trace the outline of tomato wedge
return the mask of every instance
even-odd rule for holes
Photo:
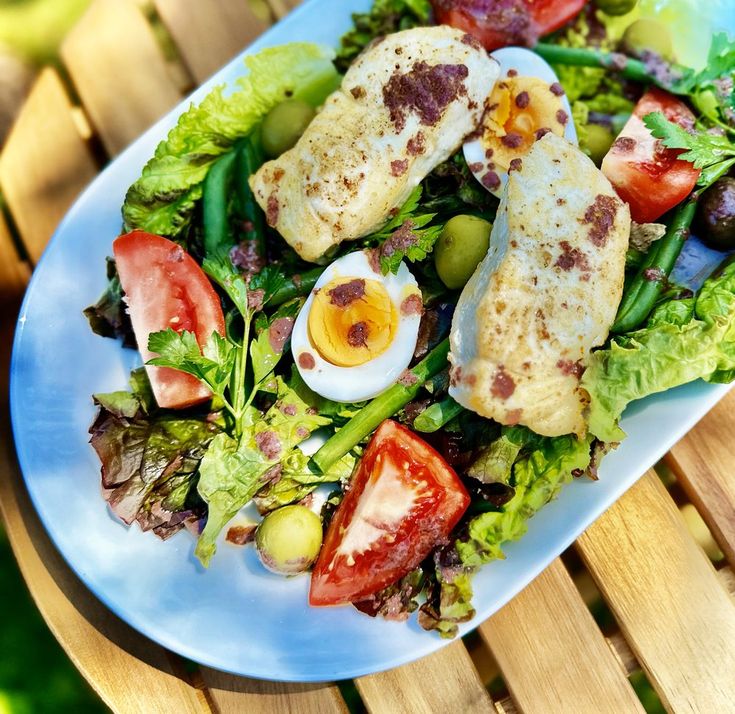
[[[377,429],[360,462],[350,488],[334,516],[312,575],[309,601],[311,605],[331,605],[361,600],[399,579],[416,567],[438,543],[447,537],[468,506],[471,499],[459,478],[437,452],[409,429],[391,420],[386,420]]]
[[[113,243],[113,251],[122,287],[125,293],[131,321],[140,353],[146,362],[154,356],[147,348],[150,333],[170,327],[178,331],[188,330],[195,333],[199,344],[203,345],[214,330],[225,335],[225,323],[220,301],[207,277],[191,256],[175,243],[160,236],[137,230],[118,237]],[[146,370],[158,405],[164,408],[183,408],[211,399],[210,391],[193,376],[170,368],[147,366]]]
[[[602,162],[601,170],[610,181],[620,197],[630,205],[632,219],[638,223],[654,222],[691,193],[701,173],[689,162],[677,158],[681,151],[666,148],[660,140],[654,138],[643,122],[643,117],[652,112],[662,112],[668,120],[690,130],[694,125],[695,117],[684,103],[664,90],[654,88],[647,91],[639,101],[629,119]]]
[[[488,51],[511,45],[533,46],[540,37],[558,29],[575,17],[583,8],[588,0],[431,0],[439,24],[446,24],[465,31],[476,37]]]

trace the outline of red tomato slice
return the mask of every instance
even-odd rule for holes
[[[620,197],[630,205],[632,219],[639,223],[653,222],[679,203],[691,193],[701,173],[691,163],[677,158],[681,151],[665,148],[660,140],[654,138],[641,119],[648,114],[656,111],[664,113],[667,119],[687,129],[693,128],[695,117],[685,104],[664,90],[654,88],[647,91],[639,101],[633,113],[602,162],[601,170],[610,181]]]
[[[225,335],[225,323],[220,301],[205,274],[191,256],[175,243],[165,238],[140,231],[134,231],[117,238],[113,243],[113,250],[122,287],[125,293],[129,312],[138,347],[145,362],[156,356],[147,350],[148,338],[151,333],[170,327],[178,331],[188,330],[195,333],[199,344],[203,345],[214,330]],[[211,397],[209,390],[192,376],[171,368],[147,366],[146,370],[158,405],[164,408],[183,408],[205,401]]]
[[[511,45],[521,45],[532,46],[540,37],[558,29],[575,17],[583,8],[588,0],[431,0],[437,21],[465,31],[477,37],[488,51]]]
[[[312,575],[309,601],[311,605],[331,605],[361,600],[394,582],[418,566],[437,544],[447,537],[469,505],[470,497],[458,477],[437,452],[409,429],[391,420],[386,420],[378,428],[360,462],[350,488],[332,520]]]

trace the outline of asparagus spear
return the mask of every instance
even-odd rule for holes
[[[408,373],[408,378],[398,382],[374,399],[354,416],[347,424],[333,435],[314,455],[312,460],[324,474],[331,466],[369,434],[384,420],[392,416],[416,396],[421,386],[430,378],[446,367],[450,340],[446,338],[412,369]]]

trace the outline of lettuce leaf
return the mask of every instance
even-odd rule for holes
[[[129,189],[123,207],[123,217],[126,229],[140,229],[153,233],[174,237],[187,227],[196,202],[201,196],[203,180],[215,159],[230,149],[238,139],[249,134],[271,108],[288,97],[295,96],[316,105],[320,104],[337,85],[338,77],[332,62],[333,50],[315,44],[298,42],[266,49],[244,59],[250,73],[238,80],[237,89],[227,94],[224,86],[218,86],[197,106],[193,106],[179,118],[178,123],[158,146],[153,157],[145,166],[141,176]]]
[[[603,441],[619,441],[625,434],[616,423],[629,402],[702,378],[711,382],[728,382],[735,376],[735,263],[731,263],[706,281],[696,298],[665,303],[654,312],[646,327],[613,340],[609,348],[595,352],[580,384],[590,394],[589,431]]]
[[[527,531],[527,521],[557,495],[562,486],[586,471],[590,464],[592,437],[578,439],[572,435],[557,437],[540,437],[525,429],[528,441],[514,465],[510,483],[515,490],[514,496],[501,508],[477,516],[468,523],[467,537],[457,541],[456,546],[464,565],[474,567],[504,556],[501,547],[505,543],[519,538]],[[510,441],[506,433],[502,438]]]
[[[281,379],[277,378],[277,400],[261,419],[259,413],[254,415],[239,441],[224,433],[215,437],[201,462],[198,492],[208,506],[207,521],[197,543],[195,554],[206,567],[215,553],[217,537],[229,520],[267,484],[280,478],[283,468],[282,463],[297,445],[319,427],[328,424],[330,420],[312,413],[307,406]]]
[[[199,464],[211,441],[219,433],[219,427],[204,415],[188,416],[157,410],[147,392],[149,388],[143,370],[137,370],[131,375],[132,393],[124,391],[95,395],[94,400],[101,410],[90,428],[90,442],[100,458],[103,494],[115,515],[127,524],[137,521],[143,531],[152,530],[163,539],[186,525],[194,526],[204,514],[204,505],[195,493]]]

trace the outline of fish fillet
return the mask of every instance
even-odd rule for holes
[[[452,365],[450,395],[464,407],[504,424],[524,424],[541,435],[585,434],[584,411],[588,396],[578,385],[591,349],[604,343],[614,320],[623,289],[625,259],[630,229],[629,207],[618,198],[608,180],[581,151],[561,138],[549,133],[534,145],[518,170],[511,173],[492,231],[489,251],[462,292],[452,323],[450,361]]]
[[[409,29],[375,41],[356,59],[346,74],[340,88],[328,97],[323,108],[292,149],[261,167],[249,181],[267,220],[306,261],[318,261],[331,246],[367,235],[381,227],[427,174],[448,157],[479,124],[486,101],[498,75],[498,65],[471,36],[447,26]]]

